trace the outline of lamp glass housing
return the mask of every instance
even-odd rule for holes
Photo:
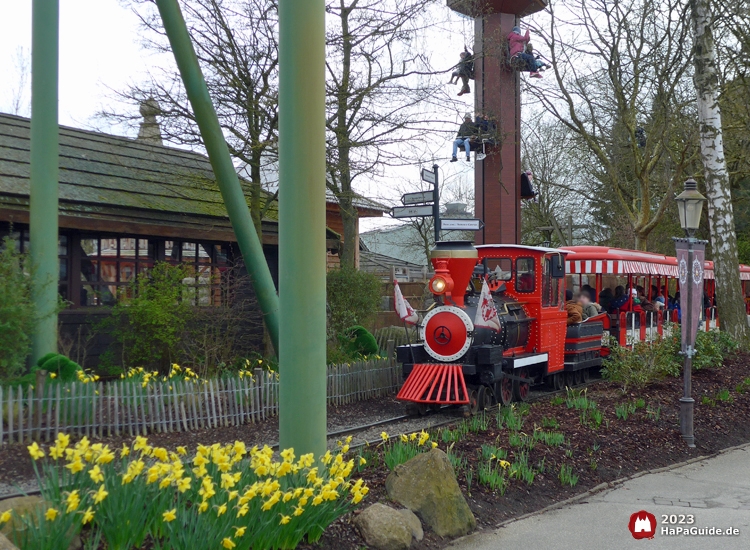
[[[706,199],[697,189],[697,183],[693,180],[689,180],[685,182],[685,190],[674,199],[677,202],[681,228],[687,232],[693,232],[699,228],[704,203]]]

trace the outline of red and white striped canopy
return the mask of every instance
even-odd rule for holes
[[[677,265],[663,264],[629,260],[568,260],[566,263],[566,269],[568,274],[606,274],[625,275],[629,274],[638,275],[659,275],[673,277],[678,277],[678,271]]]

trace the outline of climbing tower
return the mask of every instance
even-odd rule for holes
[[[476,244],[509,243],[520,243],[521,220],[520,205],[521,168],[520,149],[520,72],[510,69],[507,57],[507,36],[519,22],[521,17],[543,10],[547,4],[547,0],[447,0],[448,7],[475,20],[475,78],[474,87],[476,112],[481,113],[497,122],[499,138],[498,145],[488,149],[486,160],[475,163],[475,216],[484,221],[484,229],[476,233]]]

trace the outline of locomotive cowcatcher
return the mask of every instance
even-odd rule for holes
[[[474,246],[468,241],[438,242],[431,254],[435,274],[428,284],[436,302],[427,310],[419,324],[419,342],[397,348],[397,359],[402,365],[405,382],[397,397],[422,414],[446,404],[461,405],[471,414],[491,406],[496,402],[507,406],[512,400],[525,401],[532,385],[544,383],[556,390],[588,381],[590,371],[601,366],[601,350],[606,314],[591,318],[582,323],[568,326],[565,308],[565,250],[517,245],[488,245]],[[485,281],[489,292],[482,309],[482,288]],[[489,313],[494,319],[492,323],[484,323]]]

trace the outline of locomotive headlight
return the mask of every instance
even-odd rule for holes
[[[447,265],[446,261],[438,261],[436,267],[435,274],[431,279],[429,283],[430,291],[435,295],[439,295],[448,294],[452,291],[454,283]]]
[[[444,293],[447,286],[447,282],[443,277],[439,276],[434,276],[430,282],[430,288],[432,293],[439,295]]]

